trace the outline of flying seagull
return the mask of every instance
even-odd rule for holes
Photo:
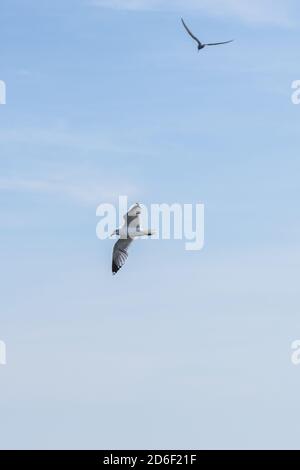
[[[206,43],[208,44],[201,43],[201,42],[190,30],[184,21],[182,17],[181,19],[182,23],[184,27],[190,36],[197,42],[198,46],[198,51],[199,51],[207,46],[213,46],[227,44],[233,42],[233,40],[223,42],[213,43]]]
[[[141,230],[140,221],[141,207],[139,203],[136,203],[128,212],[124,217],[124,225],[120,228],[114,231],[112,235],[117,235],[121,238],[115,243],[113,250],[112,263],[112,272],[114,276],[117,273],[125,263],[128,257],[128,249],[131,244],[135,238],[145,236],[151,236],[156,233],[152,230]]]

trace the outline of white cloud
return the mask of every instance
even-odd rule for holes
[[[133,198],[138,193],[138,189],[129,181],[125,181],[121,175],[105,175],[100,168],[92,174],[88,170],[84,171],[81,165],[77,165],[73,162],[71,168],[60,162],[58,169],[49,173],[49,167],[46,168],[47,176],[42,175],[36,171],[21,176],[17,178],[4,176],[0,177],[0,192],[48,194],[71,200],[78,204],[95,206],[102,202],[110,202],[116,200],[121,193]],[[86,151],[113,152],[121,155],[125,152],[137,152],[130,144],[124,143],[117,144],[113,133],[105,132],[99,135],[98,131],[84,133],[54,128],[45,129],[41,128],[19,128],[14,129],[0,129],[0,141],[4,143],[23,145],[38,144],[48,147],[54,145],[63,149],[80,149]]]
[[[294,0],[199,0],[92,0],[93,4],[101,7],[117,9],[134,10],[169,10],[179,11],[183,13],[188,10],[198,11],[213,16],[228,16],[248,22],[258,23],[258,22],[278,24],[279,25],[287,25],[292,21],[293,15],[292,9],[295,4]]]
[[[38,179],[20,178],[16,179],[12,178],[2,178],[0,181],[0,191],[19,192],[37,193],[52,194],[65,197],[81,204],[92,205],[96,205],[104,201],[110,201],[115,199],[120,194],[116,194],[115,189],[115,185],[111,185],[107,184],[104,188],[103,184],[98,184],[93,181],[79,182],[71,182],[61,178]],[[122,188],[124,193],[131,197],[136,193],[136,189],[127,184],[125,189],[124,184]]]
[[[29,144],[33,143],[38,144],[59,146],[69,148],[79,148],[87,150],[109,151],[118,153],[127,150],[124,144],[116,145],[114,137],[115,136],[95,131],[87,133],[72,131],[56,128],[25,128],[7,129],[0,130],[0,138],[2,143],[6,142],[10,143]],[[132,150],[131,146],[128,150]]]

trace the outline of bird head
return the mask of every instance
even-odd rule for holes
[[[121,230],[117,229],[111,234],[111,238],[112,237],[116,235],[119,236],[120,235],[120,231]]]
[[[151,229],[147,230],[147,231],[146,235],[151,236],[155,236],[156,235],[156,231]]]

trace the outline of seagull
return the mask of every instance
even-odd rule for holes
[[[213,46],[227,44],[233,42],[233,40],[223,42],[213,43],[206,43],[208,44],[201,43],[201,42],[190,30],[184,21],[182,17],[181,19],[182,23],[184,27],[190,36],[197,42],[198,46],[198,51],[199,51],[207,46]]]
[[[113,249],[112,264],[112,272],[114,276],[122,267],[125,263],[128,257],[128,249],[131,244],[135,238],[146,236],[151,236],[156,233],[152,230],[141,230],[140,225],[140,221],[141,207],[139,203],[136,203],[128,212],[124,217],[124,225],[120,228],[114,231],[112,235],[116,235],[120,237],[119,239],[115,244]]]

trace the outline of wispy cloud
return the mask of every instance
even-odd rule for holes
[[[35,193],[52,194],[72,200],[80,204],[91,205],[96,205],[101,202],[114,200],[118,195],[114,190],[116,186],[108,184],[104,186],[93,181],[81,182],[71,182],[64,179],[59,179],[51,178],[47,179],[7,178],[2,178],[0,181],[0,192],[12,192],[16,193],[20,192]],[[134,196],[136,189],[128,184],[123,190],[127,195]]]
[[[6,142],[10,143],[29,144],[33,143],[54,146],[52,145],[70,148],[82,148],[86,150],[111,151],[116,153],[124,151],[124,146],[116,144],[113,134],[97,132],[97,131],[87,133],[83,132],[77,132],[73,130],[67,130],[55,128],[27,128],[8,129],[4,129],[0,130],[0,138],[2,143]]]
[[[290,24],[293,18],[293,10],[296,3],[292,0],[287,0],[283,2],[282,0],[92,0],[92,4],[102,7],[107,8],[131,10],[135,11],[142,10],[177,10],[182,12],[188,10],[199,11],[214,16],[228,16],[248,22],[261,23],[271,23],[279,25],[286,25]]]

